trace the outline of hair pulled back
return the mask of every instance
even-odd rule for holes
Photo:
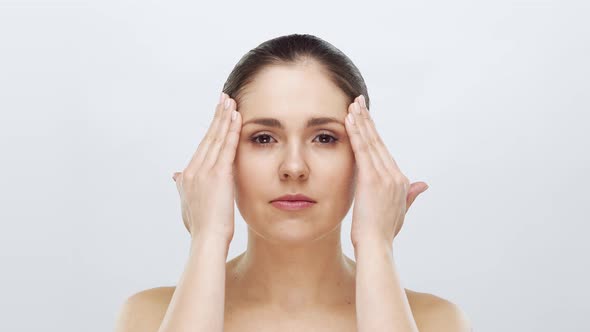
[[[250,83],[261,70],[270,65],[293,65],[302,64],[308,61],[316,61],[327,74],[330,80],[344,92],[349,97],[351,102],[360,94],[364,95],[367,107],[370,108],[370,100],[365,82],[359,70],[347,56],[336,47],[320,38],[309,34],[292,34],[274,38],[266,41],[246,53],[237,63],[227,78],[222,90],[237,102],[246,86]]]

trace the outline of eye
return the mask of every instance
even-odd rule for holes
[[[337,143],[335,142],[339,140],[335,137],[326,133],[323,133],[315,137],[321,137],[325,139],[328,139],[328,143],[327,141],[326,144],[332,144]],[[330,140],[331,138],[331,142]]]
[[[271,139],[275,139],[273,137],[268,134],[262,134],[254,136],[249,140],[251,141],[255,144],[263,147],[272,144],[267,140]],[[327,133],[322,133],[318,135],[317,134],[316,138],[320,137],[320,141],[322,145],[330,145],[335,144],[338,140],[339,139]],[[265,142],[260,142],[258,138],[262,138]]]
[[[258,145],[265,146],[271,144],[267,142],[264,142],[262,143],[257,140],[262,137],[266,139],[265,140],[269,138],[273,138],[269,135],[267,134],[261,134],[256,136],[255,136],[251,138],[251,141]]]

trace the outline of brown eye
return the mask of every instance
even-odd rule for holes
[[[321,134],[315,137],[320,137],[324,139],[325,141],[327,138],[328,142],[324,142],[322,143],[328,144],[332,144],[337,143],[335,142],[339,140],[338,139],[331,135],[327,134]],[[332,139],[332,141],[328,141],[331,139]]]
[[[262,145],[262,146],[270,144],[269,142],[261,142],[257,139],[263,137],[264,138],[263,141],[267,141],[269,139],[267,138],[272,138],[270,135],[266,134],[260,134],[262,135],[258,135],[251,138],[251,141],[255,143],[255,144]]]
[[[271,144],[270,140],[275,138],[273,138],[268,134],[260,134],[251,138],[250,141],[254,143],[256,145],[263,147],[268,146]],[[320,144],[323,145],[330,145],[335,144],[338,140],[339,139],[331,135],[324,133],[323,134],[319,134],[316,138],[320,137]]]

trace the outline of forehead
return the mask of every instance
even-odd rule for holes
[[[245,87],[239,101],[239,110],[244,120],[254,117],[271,115],[278,118],[293,115],[308,117],[315,116],[321,116],[344,117],[347,113],[348,106],[352,100],[337,86],[329,79],[328,75],[315,64],[300,64],[296,65],[276,65],[268,66],[256,75],[253,81]]]

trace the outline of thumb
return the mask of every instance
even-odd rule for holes
[[[174,172],[173,177],[172,175],[172,179],[176,182],[178,177],[183,173],[179,172]]]
[[[419,195],[428,189],[429,187],[426,183],[422,182],[417,182],[412,184],[411,184],[407,197],[406,212],[407,214],[407,212],[414,201],[417,197]]]

